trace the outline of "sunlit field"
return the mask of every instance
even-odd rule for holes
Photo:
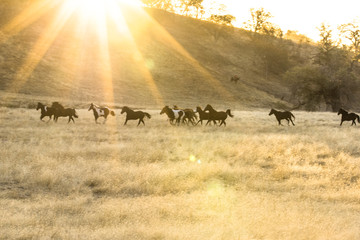
[[[0,238],[5,239],[235,239],[360,239],[360,172],[359,127],[350,126],[350,122],[346,122],[339,128],[340,118],[334,113],[321,113],[295,112],[297,126],[278,126],[274,116],[268,116],[269,110],[234,111],[235,118],[227,118],[227,127],[203,126],[171,126],[164,115],[159,115],[160,109],[147,110],[153,117],[145,120],[146,126],[136,127],[137,121],[129,121],[127,126],[122,126],[125,118],[117,108],[115,117],[110,116],[106,124],[95,124],[92,112],[81,110],[75,124],[67,124],[67,119],[61,117],[58,122],[43,123],[39,119],[40,113],[33,109],[0,108],[1,138],[0,179]]]

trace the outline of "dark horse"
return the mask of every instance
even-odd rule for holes
[[[177,123],[178,125],[180,124],[180,120],[184,117],[185,113],[183,110],[176,109],[172,109],[168,106],[166,106],[161,110],[160,114],[164,114],[165,113],[168,117],[170,121],[170,124],[174,125],[175,124]],[[174,122],[175,119],[175,123]]]
[[[105,123],[109,114],[112,114],[110,115],[115,116],[115,112],[111,110],[107,107],[101,107],[94,105],[96,104],[91,103],[90,107],[89,107],[88,111],[93,110],[93,114],[94,114],[96,124],[98,124],[97,119],[100,117],[104,117],[104,121],[103,124]]]
[[[72,108],[64,108],[61,104],[57,102],[53,102],[52,105],[53,110],[54,108],[54,121],[57,122],[58,118],[61,117],[69,117],[68,123],[72,120],[75,124],[73,117],[78,118],[78,115],[76,114],[76,110]]]
[[[350,125],[356,125],[356,124],[355,120],[357,119],[360,124],[360,120],[359,115],[358,115],[354,113],[349,113],[341,108],[340,108],[338,112],[338,115],[342,114],[341,120],[340,127],[344,121],[352,121],[352,124]]]
[[[221,126],[223,123],[225,127],[226,126],[226,122],[225,121],[227,117],[227,116],[234,117],[231,113],[231,110],[229,109],[225,111],[227,112],[221,111],[219,111],[219,112],[215,110],[214,109],[209,103],[205,108],[204,111],[209,111],[209,118],[206,124],[207,125],[212,121],[220,120],[221,121],[219,126]]]
[[[235,75],[231,77],[230,80],[232,82],[233,82],[237,83],[240,79],[241,78],[237,75]]]
[[[126,113],[126,119],[124,123],[125,126],[128,120],[135,120],[140,119],[137,125],[138,127],[140,123],[142,123],[145,125],[145,124],[144,120],[143,120],[145,116],[150,119],[151,117],[151,115],[149,113],[141,111],[134,111],[128,107],[126,106],[125,105],[122,109],[121,114]]]
[[[54,109],[52,107],[48,107],[45,105],[39,102],[38,103],[36,110],[37,110],[41,109],[41,113],[40,120],[43,121],[42,119],[46,116],[50,117],[49,118],[49,120],[48,120],[49,122],[54,114]]]
[[[289,122],[290,120],[295,127],[294,121],[293,123],[292,118],[293,117],[295,121],[295,117],[291,112],[287,111],[283,112],[275,110],[276,109],[271,109],[270,113],[268,114],[270,115],[274,114],[280,126],[281,124],[282,126],[281,121],[283,119],[287,120],[289,126]]]
[[[205,120],[209,120],[209,112],[204,112],[206,111],[202,110],[202,108],[198,106],[197,108],[196,106],[196,110],[199,114],[199,119],[197,123],[196,124],[196,125],[200,122],[202,126],[202,121]],[[216,122],[214,119],[213,121],[216,126]]]

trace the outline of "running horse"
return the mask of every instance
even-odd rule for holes
[[[145,126],[144,117],[151,118],[151,115],[149,113],[141,111],[135,111],[126,106],[125,105],[122,109],[121,114],[126,113],[126,119],[124,123],[125,126],[128,120],[135,120],[140,119],[137,125],[138,127],[140,123],[143,123]]]
[[[38,103],[36,110],[41,110],[41,113],[40,120],[43,121],[42,119],[46,116],[50,117],[49,118],[48,122],[49,122],[54,114],[54,109],[51,107],[49,107],[39,102]]]
[[[174,125],[175,124],[177,123],[179,126],[181,119],[185,116],[185,112],[182,110],[176,109],[172,109],[168,106],[165,106],[161,111],[160,113],[161,115],[165,113],[168,117],[170,121],[170,124]],[[174,122],[175,120],[175,123]]]
[[[206,124],[207,125],[212,121],[214,121],[214,124],[216,120],[220,120],[220,126],[224,124],[224,126],[226,126],[226,122],[225,121],[227,118],[227,116],[234,117],[231,113],[231,111],[232,110],[228,109],[224,112],[225,111],[217,111],[209,104],[205,107],[204,111],[208,111],[209,113],[209,118]]]
[[[190,108],[184,109],[180,108],[176,105],[174,105],[173,110],[182,110],[184,113],[184,115],[182,119],[182,123],[186,123],[184,122],[187,121],[187,126],[189,123],[189,121],[192,125],[196,125],[195,121],[199,120],[198,119],[196,113],[195,115],[196,111],[195,109],[195,111],[192,109],[188,109]]]
[[[57,122],[58,118],[61,117],[69,117],[68,123],[70,123],[71,119],[72,120],[74,124],[75,122],[73,117],[78,118],[78,116],[75,109],[71,108],[64,108],[61,104],[57,102],[53,102],[52,105],[53,110],[54,108],[54,121]]]
[[[209,120],[209,112],[207,112],[203,110],[202,109],[202,108],[198,106],[197,108],[196,106],[196,112],[200,113],[199,114],[199,119],[197,123],[196,122],[196,126],[200,121],[201,125],[202,125],[203,122],[201,121],[205,120]],[[216,122],[214,119],[213,121],[216,126]]]
[[[283,111],[285,112],[278,111],[274,109],[271,109],[270,113],[268,114],[270,115],[274,114],[280,126],[281,124],[282,126],[281,121],[283,119],[287,120],[289,126],[289,121],[291,121],[291,123],[295,126],[294,122],[293,122],[292,118],[293,116],[295,122],[295,116],[289,111]]]
[[[95,123],[98,124],[97,119],[100,117],[104,117],[103,125],[106,121],[109,114],[112,114],[110,115],[115,116],[115,112],[110,109],[111,108],[105,107],[100,107],[92,103],[91,104],[88,110],[88,111],[93,110],[93,112],[95,119]]]
[[[241,78],[237,75],[235,75],[231,77],[230,80],[232,82],[233,82],[237,83],[240,79]]]
[[[341,107],[338,112],[338,115],[342,114],[340,126],[342,126],[342,123],[345,121],[352,121],[352,124],[350,125],[356,125],[356,124],[355,120],[357,119],[360,124],[360,119],[359,115],[358,115],[354,113],[349,113],[343,109]]]

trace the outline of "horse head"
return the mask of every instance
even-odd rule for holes
[[[210,111],[215,109],[209,104],[206,104],[208,105],[204,108],[204,111]]]
[[[340,108],[337,115],[338,115],[342,114],[347,113],[344,109]]]
[[[123,113],[128,111],[129,108],[126,106],[125,105],[122,109],[121,114],[123,114]]]
[[[163,107],[163,108],[160,113],[161,114],[167,113],[169,111],[169,107],[167,106]]]
[[[89,108],[88,111],[92,110],[93,108],[94,110],[94,105],[95,104],[91,103]]]
[[[41,109],[44,105],[41,103],[39,101],[36,109],[37,110]]]
[[[273,109],[272,108],[269,114],[270,115],[271,115],[275,113],[275,110]]]

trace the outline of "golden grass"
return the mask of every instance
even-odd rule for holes
[[[234,111],[235,118],[227,121],[228,127],[183,126],[177,127],[170,126],[165,117],[160,115],[158,110],[148,110],[153,116],[144,126],[136,127],[136,122],[130,122],[123,127],[124,117],[116,110],[116,118],[110,117],[106,125],[95,125],[91,111],[81,110],[75,124],[66,124],[64,117],[56,124],[39,122],[39,114],[36,110],[0,108],[1,139],[0,178],[0,238],[9,239],[190,239],[360,239],[360,169],[359,165],[360,151],[357,144],[360,134],[358,127],[350,127],[349,122],[339,127],[339,117],[333,113],[316,113],[296,112],[296,126],[278,126],[273,116],[268,116],[268,111]]]

